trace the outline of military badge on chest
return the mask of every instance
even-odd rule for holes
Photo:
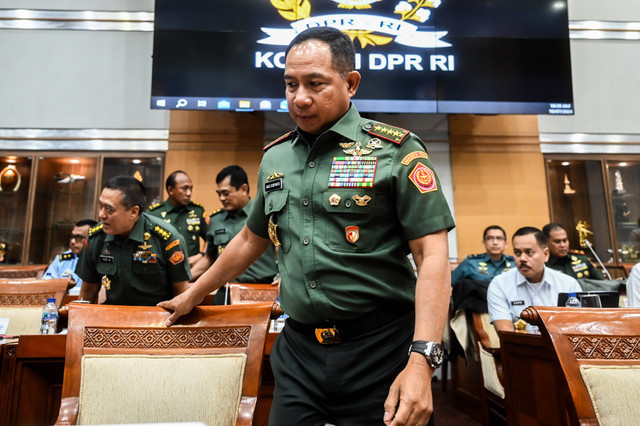
[[[147,243],[151,236],[149,233],[145,232],[143,237],[144,239],[143,244],[138,246],[141,250],[137,251],[133,255],[133,261],[136,263],[157,263],[157,258],[156,254],[149,250],[153,246]]]
[[[197,233],[200,229],[201,222],[199,217],[196,214],[194,210],[190,210],[187,219],[186,217],[186,222],[188,231],[194,231],[194,229]]]

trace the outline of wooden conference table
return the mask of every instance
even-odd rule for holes
[[[0,344],[0,425],[41,425],[54,424],[58,415],[60,404],[64,370],[66,343],[66,335],[23,335],[16,341]],[[260,391],[254,421],[254,425],[267,425],[273,392],[274,381],[269,362],[269,353],[278,333],[268,333]]]
[[[564,377],[555,363],[554,348],[550,348],[544,338],[538,333],[514,332],[499,332],[505,394],[505,405],[508,425],[569,425],[567,402],[571,401],[562,394]]]

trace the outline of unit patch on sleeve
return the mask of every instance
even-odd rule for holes
[[[330,188],[373,187],[377,162],[377,157],[334,157],[331,167],[328,186]]]
[[[183,252],[181,251],[177,251],[173,253],[169,259],[169,260],[173,265],[177,265],[184,260],[185,257]]]
[[[425,193],[435,191],[438,189],[434,173],[430,168],[421,163],[418,163],[408,177],[415,185],[421,193]]]
[[[421,158],[428,159],[428,156],[426,152],[422,151],[415,151],[413,152],[412,152],[407,155],[402,159],[401,164],[405,165],[409,165],[414,159]]]

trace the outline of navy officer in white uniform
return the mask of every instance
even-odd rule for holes
[[[515,259],[516,267],[493,278],[489,286],[487,295],[488,307],[491,322],[498,331],[515,331],[514,323],[519,320],[521,311],[529,306],[557,306],[558,293],[565,292],[578,292],[582,290],[576,279],[560,272],[551,269],[544,264],[549,259],[549,250],[546,245],[546,238],[540,230],[534,227],[523,227],[516,231],[512,238],[512,245]],[[532,329],[528,324],[526,329]]]

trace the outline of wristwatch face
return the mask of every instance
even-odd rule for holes
[[[427,354],[428,358],[430,358],[431,362],[434,366],[440,366],[442,363],[444,354],[442,345],[436,343],[431,344],[431,349],[429,354]]]

